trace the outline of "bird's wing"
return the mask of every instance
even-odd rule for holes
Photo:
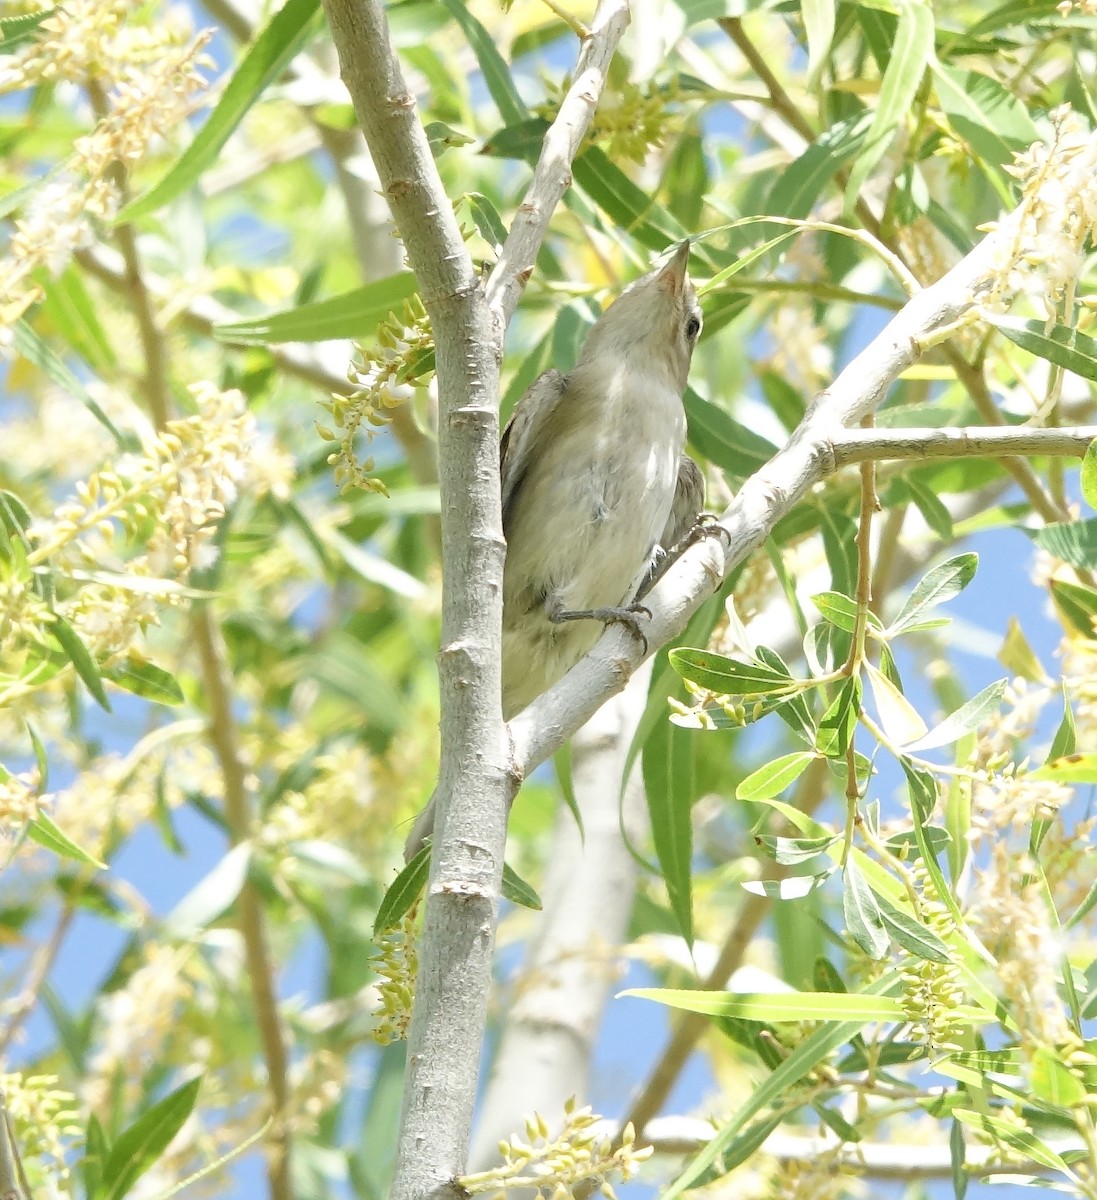
[[[671,510],[659,544],[668,552],[690,532],[703,508],[705,487],[703,475],[697,463],[687,455],[680,456],[679,468]]]
[[[566,390],[567,378],[558,371],[550,370],[543,373],[529,388],[515,407],[501,437],[500,446],[501,493],[503,528],[508,528],[510,512],[527,473],[538,443],[549,419]]]

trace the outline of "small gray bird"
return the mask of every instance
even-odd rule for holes
[[[682,453],[687,429],[682,400],[693,351],[702,327],[702,314],[687,269],[689,242],[683,242],[666,265],[631,284],[590,329],[574,369],[566,375],[552,369],[540,376],[517,404],[500,442],[502,520],[507,546],[503,585],[502,712],[507,721],[554,684],[594,646],[606,622],[622,622],[643,638],[637,595],[657,578],[658,562],[695,524],[703,502],[703,481],[698,465]],[[405,856],[412,857],[433,828],[433,798],[408,837]]]

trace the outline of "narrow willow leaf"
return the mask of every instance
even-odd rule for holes
[[[103,1200],[121,1200],[148,1169],[152,1167],[189,1117],[196,1101],[202,1077],[198,1076],[149,1108],[115,1140],[104,1168],[101,1186]]]
[[[1045,682],[1047,676],[1037,655],[1028,641],[1022,626],[1016,616],[1011,616],[1008,623],[1006,636],[997,656],[998,660],[1014,674],[1022,677],[1031,682],[1041,684]]]
[[[389,886],[382,898],[375,920],[373,930],[375,938],[396,925],[411,908],[425,888],[430,871],[430,847],[429,842],[408,862]]]
[[[492,202],[478,192],[469,192],[465,197],[474,222],[482,238],[498,252],[507,239],[507,232],[501,217]]]
[[[920,959],[945,964],[951,961],[948,948],[940,937],[915,917],[890,903],[885,897],[877,896],[878,907],[883,923],[891,937],[899,946]]]
[[[494,39],[471,12],[463,0],[443,0],[445,6],[461,28],[473,51],[483,73],[485,84],[505,124],[510,125],[526,120],[530,114],[521,98],[506,62],[499,50]]]
[[[925,736],[928,728],[921,716],[891,680],[869,662],[865,662],[864,667],[877,709],[882,727],[893,743],[904,746]]]
[[[803,219],[807,218],[837,171],[861,149],[871,123],[871,116],[866,114],[853,119],[839,122],[826,131],[778,176],[760,208],[766,214]]]
[[[678,648],[671,651],[669,657],[671,664],[680,675],[714,692],[731,695],[760,695],[782,690],[788,686],[788,679],[780,673],[758,663],[747,663],[704,650],[687,648]]]
[[[952,598],[969,585],[975,574],[978,566],[978,555],[974,553],[965,553],[950,559],[927,572],[916,586],[887,631],[888,637],[893,637],[919,620],[923,614]]]
[[[97,859],[70,839],[45,812],[39,811],[37,815],[26,827],[28,838],[44,848],[73,861],[105,870],[106,864]]]
[[[811,601],[826,620],[848,633],[853,633],[856,625],[857,603],[851,597],[832,591],[827,591],[812,595]]]
[[[808,72],[809,79],[817,79],[824,66],[828,56],[835,29],[835,0],[801,0],[801,13],[809,49]]]
[[[736,789],[736,798],[743,800],[754,801],[777,796],[793,783],[804,771],[816,756],[809,752],[795,752],[778,758],[764,765],[740,782]]]
[[[901,122],[907,118],[927,67],[933,56],[935,28],[933,11],[928,5],[915,0],[900,0],[899,18],[889,60],[883,74],[878,101],[864,144],[850,174],[846,192],[846,204],[851,210],[865,182],[884,154]]]
[[[99,669],[89,650],[71,625],[63,618],[55,615],[49,627],[52,634],[84,683],[90,693],[105,711],[111,712],[111,706],[104,687]]]
[[[1040,135],[1024,103],[994,79],[977,71],[961,71],[940,62],[931,62],[937,96],[943,111],[958,134],[971,145],[980,158],[997,168],[1012,163],[1014,152],[1024,149],[1039,139]]]
[[[1071,1108],[1086,1101],[1086,1086],[1066,1065],[1055,1050],[1045,1046],[1039,1046],[1034,1050],[1029,1079],[1033,1094],[1044,1102],[1057,1108]]]
[[[950,1168],[955,1200],[965,1200],[969,1179],[969,1175],[965,1169],[966,1149],[962,1125],[958,1120],[952,1119],[950,1127],[949,1145],[950,1149]]]
[[[825,851],[839,840],[839,835],[825,835],[820,837],[796,838],[763,834],[756,834],[755,839],[756,844],[780,865],[795,865],[810,859]]]
[[[707,1174],[717,1162],[726,1173],[752,1154],[754,1146],[746,1127],[755,1115],[788,1095],[792,1088],[832,1052],[857,1034],[865,1022],[858,1019],[848,1022],[828,1022],[793,1050],[752,1093],[743,1106],[687,1165],[679,1176],[661,1195],[661,1200],[677,1200]],[[862,996],[885,997],[899,988],[899,981],[896,972],[889,972],[865,988]]]
[[[741,887],[750,893],[774,899],[785,900],[802,898],[826,882],[833,872],[829,871],[820,874],[787,878],[779,880],[752,880],[742,882]]]
[[[890,938],[874,894],[852,858],[847,861],[844,873],[843,908],[846,930],[849,935],[860,948],[873,959],[881,960],[887,955],[890,945]]]
[[[533,887],[520,877],[508,864],[504,863],[503,873],[501,885],[501,893],[504,898],[517,905],[536,911],[541,911],[543,907],[540,897]]]
[[[249,842],[241,842],[228,851],[219,861],[176,905],[166,917],[166,925],[172,936],[182,939],[192,938],[215,921],[234,904],[245,884],[251,859],[252,848]]]
[[[25,320],[18,320],[12,327],[13,346],[17,353],[37,367],[65,392],[79,400],[99,423],[112,437],[122,450],[133,449],[136,444],[135,439],[122,434],[83,384],[73,373],[61,358],[45,343]]]
[[[1029,773],[1026,778],[1034,780],[1051,780],[1063,783],[1097,783],[1097,752],[1073,753],[1046,763],[1040,768]]]
[[[913,830],[903,830],[887,838],[886,844],[889,850],[903,861],[911,861],[921,856],[919,840]],[[937,825],[924,825],[923,832],[925,841],[933,855],[938,855],[947,848],[954,839],[948,829]]]
[[[1097,439],[1088,446],[1082,463],[1080,480],[1083,497],[1090,508],[1097,509]]]
[[[933,777],[906,758],[900,758],[900,764],[907,778],[913,822],[913,830],[924,866],[939,897],[949,910],[958,927],[963,928],[964,920],[952,892],[945,879],[937,859],[937,854],[929,838],[927,822],[936,804],[936,785]]]
[[[911,751],[920,751],[949,744],[979,727],[998,711],[1008,681],[1003,678],[988,686],[946,718],[916,742],[903,744],[905,749]]]
[[[222,93],[213,112],[190,144],[156,185],[124,206],[114,219],[116,224],[129,222],[158,210],[195,185],[205,170],[215,162],[225,144],[266,87],[279,77],[318,29],[312,20],[320,6],[320,0],[286,0],[248,49]]]
[[[860,681],[855,675],[844,682],[837,696],[819,722],[816,746],[819,752],[828,757],[841,757],[845,755],[859,717],[861,694]]]
[[[664,720],[656,725],[645,742],[642,754],[642,769],[654,845],[660,869],[678,927],[687,944],[692,946],[693,936],[692,913],[692,874],[693,834],[691,814],[692,806],[697,797],[694,765],[697,740],[690,732]]]
[[[1064,712],[1063,717],[1053,739],[1047,756],[1046,763],[1074,754],[1076,749],[1076,735],[1074,715],[1064,681],[1063,686]]]
[[[131,656],[102,670],[103,677],[122,689],[144,698],[161,704],[176,705],[183,703],[185,697],[176,679],[169,672],[153,663]]]
[[[219,340],[236,345],[261,345],[297,341],[309,342],[358,337],[372,334],[379,323],[415,293],[418,284],[412,272],[401,272],[333,297],[253,319],[214,326],[213,333]]]
[[[1048,524],[1037,530],[1027,531],[1032,540],[1058,558],[1075,567],[1086,570],[1097,570],[1097,517],[1086,520]]]
[[[574,160],[572,171],[575,181],[591,199],[618,225],[623,227],[642,244],[653,250],[664,251],[670,242],[679,241],[688,233],[663,206],[652,200],[651,196],[637,185],[596,146],[590,146]]]
[[[954,1108],[952,1112],[953,1117],[973,1128],[980,1130],[994,1140],[1004,1142],[1027,1158],[1049,1169],[1061,1172],[1069,1178],[1075,1177],[1062,1157],[1048,1147],[1041,1138],[1002,1119],[968,1109]]]
[[[1077,632],[1090,639],[1097,638],[1097,592],[1090,588],[1063,580],[1053,578],[1048,583],[1054,602],[1064,618]]]
[[[842,992],[792,992],[746,993],[697,991],[653,988],[628,989],[618,994],[653,1000],[672,1008],[710,1015],[774,1023],[784,1021],[894,1021],[904,1019],[904,1008],[901,1000],[897,998]]]
[[[687,388],[684,398],[689,440],[705,457],[737,479],[745,479],[770,460],[777,452],[777,447],[763,437],[734,420],[725,410],[701,397],[692,388]]]
[[[987,318],[1010,341],[1037,357],[1044,359],[1089,380],[1097,380],[1097,341],[1071,327],[1056,325],[1047,331],[1044,322],[1001,316]]]

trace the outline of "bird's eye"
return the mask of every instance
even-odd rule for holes
[[[688,341],[692,342],[697,338],[701,329],[701,322],[699,318],[695,316],[690,316],[686,323],[685,330]]]

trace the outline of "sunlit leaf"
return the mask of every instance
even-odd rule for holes
[[[129,1192],[140,1177],[155,1164],[192,1112],[201,1084],[200,1076],[185,1084],[148,1109],[120,1134],[114,1142],[103,1170],[101,1187],[103,1200],[120,1200]]]
[[[736,789],[737,799],[752,801],[779,795],[799,777],[816,756],[809,752],[795,752],[775,759],[759,768],[740,782]]]
[[[904,743],[904,749],[911,751],[921,751],[949,744],[957,740],[965,734],[978,728],[998,712],[1008,680],[1002,679],[989,685],[915,742]]]
[[[877,900],[853,859],[848,859],[844,873],[843,908],[846,930],[859,947],[872,958],[878,960],[885,957],[891,943]]]
[[[978,566],[978,555],[974,553],[964,553],[950,559],[927,572],[917,584],[886,632],[889,637],[893,637],[914,624],[929,610],[951,599],[966,587],[974,577]]]

